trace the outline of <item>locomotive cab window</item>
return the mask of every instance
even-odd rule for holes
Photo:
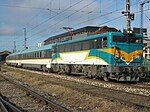
[[[142,43],[142,39],[140,38],[139,38],[134,37],[130,38],[130,43]]]
[[[128,38],[126,37],[118,36],[114,36],[113,38],[113,42],[123,42],[123,43],[128,41]]]
[[[133,43],[142,43],[142,39],[140,38],[132,37],[118,36],[114,36],[113,38],[113,42],[117,42],[126,43],[124,42]]]

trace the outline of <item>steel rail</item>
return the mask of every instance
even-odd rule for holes
[[[8,108],[4,105],[6,105],[10,108],[15,112],[24,112],[17,107],[12,104],[6,100],[1,97],[3,96],[0,96],[0,104],[3,109],[4,112],[9,112]]]
[[[20,88],[24,90],[30,94],[38,99],[43,101],[47,103],[45,104],[50,104],[51,106],[60,110],[64,112],[70,112],[72,111],[67,108],[51,100],[36,92],[25,85],[17,82],[13,80],[13,78],[10,79],[9,77],[5,75],[5,76],[1,74],[0,74],[4,79],[9,81],[10,82],[14,84]]]
[[[1,100],[1,97],[0,100],[0,106],[4,112],[8,112],[6,108]]]

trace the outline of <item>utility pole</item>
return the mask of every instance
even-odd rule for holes
[[[149,3],[150,3],[150,0],[144,0],[140,5],[141,17],[141,21],[140,30],[140,34],[144,35],[143,34],[143,8],[144,4]]]
[[[13,53],[17,52],[16,51],[16,42],[14,40],[14,48]]]
[[[24,48],[27,49],[27,41],[26,32],[26,28],[22,28],[24,29]]]
[[[127,10],[122,12],[122,14],[124,14],[125,17],[126,15],[126,27],[127,33],[132,33],[131,26],[131,20],[134,20],[134,13],[131,13],[130,10],[130,0],[126,0],[126,7],[125,5],[126,9],[124,10]]]

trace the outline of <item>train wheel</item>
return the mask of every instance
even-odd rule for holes
[[[145,78],[146,76],[146,74],[145,73],[141,73],[140,76],[140,78]]]
[[[109,81],[108,74],[104,73],[103,78],[104,81]]]
[[[70,74],[71,72],[71,67],[69,65],[65,65],[67,66],[64,66],[65,72],[66,74]]]

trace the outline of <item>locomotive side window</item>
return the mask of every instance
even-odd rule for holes
[[[78,51],[82,50],[97,49],[102,48],[102,44],[103,46],[104,47],[108,46],[107,45],[107,39],[105,36],[103,39],[103,43],[102,43],[102,39],[101,38],[97,38],[95,39],[89,40],[78,42],[61,45],[58,45],[57,48],[57,52],[65,52]]]
[[[101,44],[102,39],[100,38],[96,39],[94,39],[90,41],[90,48],[93,49],[97,49],[102,48],[102,42]]]
[[[73,46],[73,51],[80,51],[82,47],[82,45],[80,41],[79,43],[75,43],[71,46]]]
[[[91,40],[90,43],[90,48],[92,49],[96,49],[98,45],[98,39],[93,39],[95,40]]]
[[[107,37],[103,37],[105,38],[102,38],[102,48],[108,47],[107,46]]]
[[[102,48],[102,39],[100,38],[98,38],[98,41],[97,48]]]
[[[90,42],[88,41],[84,41],[82,44],[82,50],[88,50],[90,47]]]

